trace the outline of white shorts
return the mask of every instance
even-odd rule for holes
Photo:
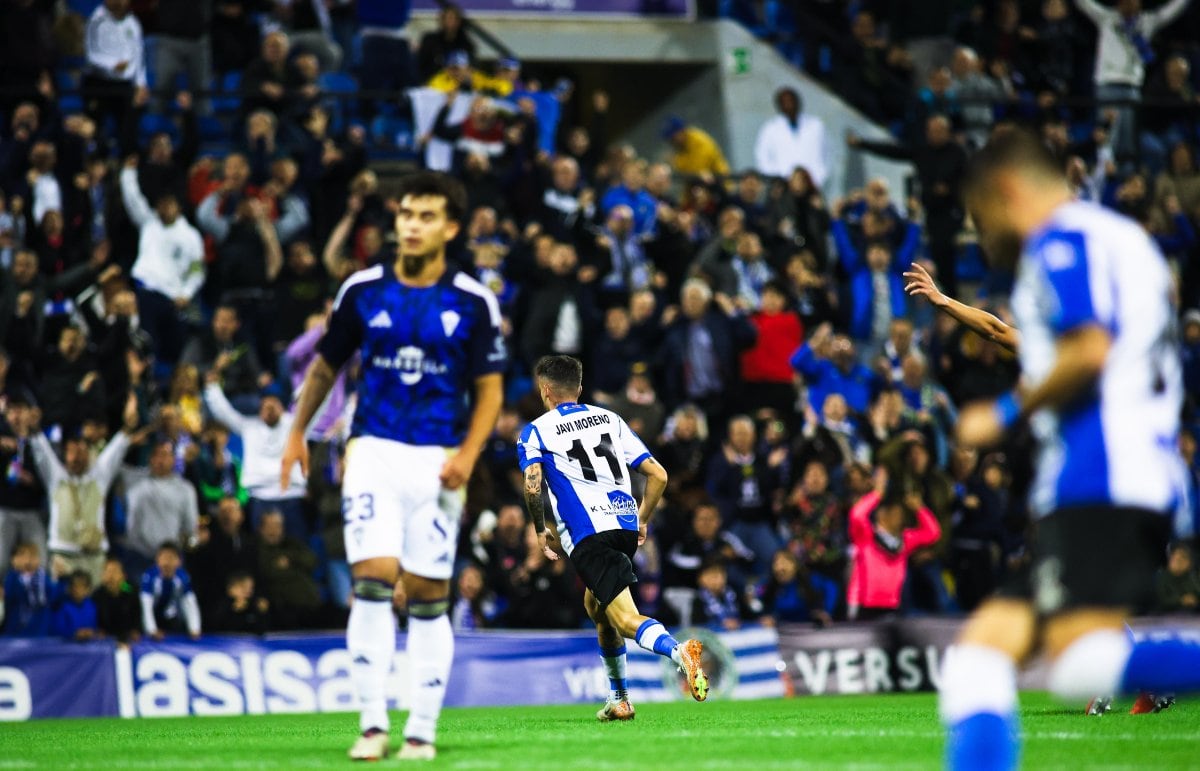
[[[416,446],[374,437],[357,437],[348,443],[342,493],[342,509],[347,560],[352,564],[371,558],[390,557],[398,559],[405,572],[431,579],[448,579],[452,577],[461,515],[465,498],[465,490],[449,491],[440,486],[439,475],[443,465],[453,450],[437,446]]]

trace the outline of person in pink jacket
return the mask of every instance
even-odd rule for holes
[[[934,544],[941,536],[941,528],[933,513],[914,495],[904,502],[882,501],[879,491],[872,491],[861,498],[851,509],[849,515],[849,534],[854,550],[847,600],[850,619],[870,620],[893,612],[899,607],[902,587],[906,576],[908,556],[917,549]],[[915,528],[904,528],[905,506],[916,511],[918,523]]]

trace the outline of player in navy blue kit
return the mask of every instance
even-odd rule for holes
[[[549,548],[543,499],[544,486],[557,524],[557,537],[585,585],[585,609],[596,626],[600,652],[610,679],[610,697],[596,716],[600,721],[631,720],[635,713],[627,695],[625,639],[633,639],[643,648],[671,659],[685,675],[692,697],[700,702],[707,698],[708,682],[702,667],[702,645],[699,640],[676,641],[659,621],[639,614],[629,587],[637,581],[632,564],[633,555],[646,538],[647,526],[667,485],[667,473],[619,415],[592,405],[577,403],[582,389],[582,364],[570,356],[545,356],[536,364],[534,373],[539,394],[548,411],[524,428],[518,443],[518,456],[525,482],[524,494],[540,544],[548,559],[557,560],[557,554]],[[646,487],[640,507],[633,497],[628,468],[646,476]]]
[[[418,173],[404,179],[396,227],[399,243],[396,261],[357,272],[340,287],[328,329],[301,389],[281,473],[284,488],[295,462],[309,472],[304,431],[323,403],[340,368],[357,352],[361,353],[361,374],[342,491],[345,545],[354,580],[354,597],[347,630],[347,647],[352,659],[352,676],[361,709],[361,735],[349,753],[352,759],[373,760],[387,756],[389,723],[385,690],[396,642],[391,596],[401,571],[408,602],[408,651],[414,688],[400,759],[433,759],[437,723],[451,669],[454,642],[447,610],[465,484],[498,417],[503,398],[502,372],[507,360],[498,302],[491,291],[466,274],[447,268],[444,248],[459,232],[466,196],[460,183],[440,173]]]

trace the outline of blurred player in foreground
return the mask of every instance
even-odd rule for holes
[[[385,689],[396,646],[392,594],[402,566],[409,621],[407,651],[412,664],[412,708],[405,727],[400,759],[433,759],[436,728],[451,669],[454,641],[447,609],[465,486],[502,405],[502,373],[506,358],[498,303],[492,292],[466,274],[446,268],[445,246],[458,234],[467,199],[461,184],[444,174],[420,173],[404,178],[396,224],[399,246],[395,262],[362,270],[347,279],[336,298],[330,324],[303,384],[283,461],[281,484],[286,488],[294,463],[309,472],[305,430],[327,396],[338,371],[357,352],[361,352],[361,375],[342,491],[345,545],[352,567],[354,594],[347,631],[347,647],[352,659],[352,678],[361,709],[361,735],[349,754],[355,760],[375,760],[387,755],[389,725]],[[465,396],[473,392],[473,408]]]
[[[634,710],[627,695],[625,639],[634,639],[640,647],[670,658],[685,674],[691,695],[698,701],[706,700],[709,682],[702,668],[702,645],[697,639],[678,643],[658,620],[639,614],[629,587],[637,581],[631,561],[638,547],[646,540],[647,526],[667,485],[668,474],[619,415],[596,406],[577,403],[582,389],[582,364],[570,356],[546,356],[536,364],[534,374],[539,394],[548,412],[530,423],[519,437],[518,456],[525,482],[524,493],[539,543],[548,559],[557,560],[557,553],[549,547],[543,496],[544,483],[557,525],[558,538],[585,584],[585,610],[596,625],[600,652],[610,679],[610,696],[596,717],[602,721],[634,719]],[[640,507],[632,496],[628,468],[646,476],[646,489]]]
[[[919,263],[913,263],[908,271],[903,274],[906,281],[905,290],[909,295],[925,297],[933,307],[955,319],[980,336],[997,344],[1015,354],[1020,347],[1020,335],[1018,330],[987,311],[967,305],[942,293],[928,272]],[[1160,695],[1143,692],[1138,694],[1130,710],[1130,714],[1157,713],[1174,705],[1175,697],[1170,694]],[[1109,711],[1115,698],[1111,693],[1093,698],[1087,705],[1084,714],[1093,715],[1102,715]]]
[[[1162,559],[1177,501],[1186,493],[1177,443],[1182,395],[1181,372],[1175,341],[1170,276],[1164,259],[1138,224],[1100,207],[1074,201],[1058,162],[1034,135],[1013,128],[999,133],[972,159],[963,190],[990,260],[1018,267],[1012,308],[1021,333],[1020,354],[1024,381],[1021,389],[990,403],[969,405],[960,415],[959,440],[974,447],[995,444],[1016,421],[1028,417],[1041,447],[1029,503],[1038,524],[1029,584],[988,601],[971,616],[947,655],[941,679],[940,712],[949,729],[947,763],[952,769],[1010,769],[1018,760],[1016,664],[1040,648],[1050,662],[1049,689],[1060,697],[1085,702],[1097,693],[1190,691],[1200,688],[1200,644],[1178,638],[1132,641],[1124,630],[1123,617],[1152,598],[1154,570]]]

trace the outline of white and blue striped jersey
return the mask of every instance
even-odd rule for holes
[[[1055,365],[1057,339],[1083,325],[1098,324],[1112,336],[1111,348],[1095,389],[1068,407],[1035,412],[1030,422],[1041,447],[1030,502],[1035,517],[1066,507],[1096,505],[1128,506],[1172,514],[1185,495],[1186,483],[1177,443],[1183,388],[1176,336],[1171,274],[1161,253],[1137,223],[1091,203],[1072,202],[1057,209],[1047,224],[1027,240],[1018,271],[1011,307],[1022,336],[1020,358],[1026,384],[1032,388],[1044,381]]]
[[[587,404],[565,403],[544,414],[525,427],[518,442],[518,459],[522,472],[532,464],[541,462],[560,541],[568,556],[584,538],[599,532],[621,529],[637,531],[638,527],[638,506],[632,494],[629,469],[635,469],[652,456],[645,444],[618,414]]]

